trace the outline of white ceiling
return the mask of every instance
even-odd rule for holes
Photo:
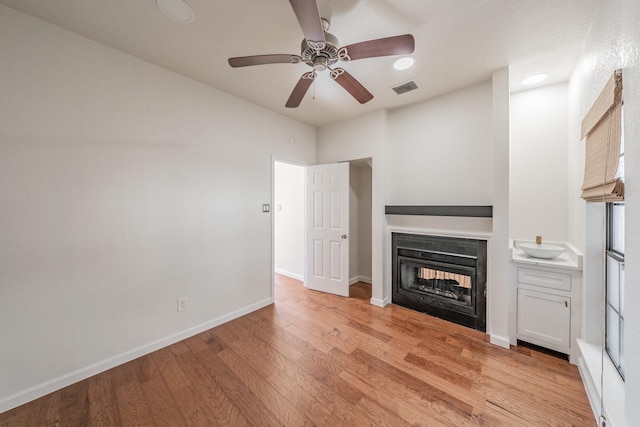
[[[518,82],[527,75],[542,72],[550,73],[549,82],[566,81],[569,76],[601,0],[318,0],[320,15],[331,21],[330,32],[337,36],[341,45],[408,33],[415,36],[414,68],[398,72],[391,67],[396,57],[371,58],[340,64],[374,95],[374,100],[361,106],[342,88],[329,78],[327,72],[321,73],[297,109],[287,109],[284,105],[301,74],[310,69],[306,64],[276,64],[232,69],[227,62],[228,57],[276,53],[299,54],[303,35],[288,0],[185,0],[197,14],[193,23],[181,24],[167,18],[156,6],[156,0],[0,0],[1,3],[162,67],[317,127],[383,108],[392,108],[413,103],[489,79],[494,70],[511,65],[512,91],[521,89]],[[390,88],[410,80],[417,80],[420,89],[398,96]]]

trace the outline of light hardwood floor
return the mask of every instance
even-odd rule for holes
[[[484,334],[393,305],[382,308],[369,305],[370,286],[362,283],[352,286],[352,297],[343,298],[304,289],[300,282],[277,275],[275,304],[1,414],[0,426],[234,426],[238,425],[331,426],[596,426],[595,421],[576,367],[563,360],[522,347],[507,350],[490,345]]]

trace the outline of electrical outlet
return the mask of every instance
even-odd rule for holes
[[[182,297],[177,300],[177,310],[178,312],[183,311],[187,309],[187,299],[186,297]]]

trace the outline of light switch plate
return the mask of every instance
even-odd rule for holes
[[[263,204],[262,207],[262,211],[263,213],[267,213],[270,212],[270,205],[268,204]]]

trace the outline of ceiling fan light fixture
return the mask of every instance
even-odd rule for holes
[[[326,58],[320,56],[313,58],[313,68],[317,71],[325,71],[328,67],[328,62],[327,58]]]
[[[182,0],[156,0],[156,4],[162,13],[172,20],[176,22],[185,24],[193,22],[195,19],[195,13],[188,3]]]
[[[408,69],[414,65],[414,59],[410,57],[402,57],[395,61],[394,65],[393,66],[396,70],[400,70],[400,71]]]
[[[547,79],[548,75],[543,73],[539,74],[536,74],[528,77],[524,79],[521,83],[524,85],[531,85],[539,83]]]

